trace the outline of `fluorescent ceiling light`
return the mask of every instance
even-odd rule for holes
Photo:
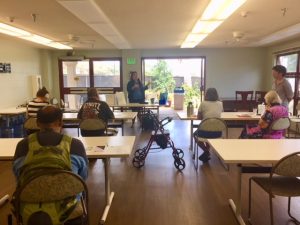
[[[210,33],[216,29],[223,21],[206,21],[198,20],[198,21],[193,28],[192,33],[203,33],[207,34]]]
[[[293,36],[298,35],[300,34],[300,23],[296,24],[278,31],[272,34],[267,36],[259,41],[253,44],[253,46],[260,46],[283,40]]]
[[[18,28],[2,23],[0,23],[0,33],[6,34],[12,36],[27,40],[33,42],[47,46],[59,49],[72,49],[72,47],[65,45],[59,43],[44,37],[34,34]]]
[[[195,42],[203,40],[207,35],[208,34],[189,34],[187,38],[186,39],[187,42]]]
[[[14,36],[29,35],[30,35],[30,33],[21,29],[13,27],[3,23],[0,23],[0,27],[1,33],[3,33],[7,32],[7,34]],[[12,34],[9,34],[10,33]]]
[[[222,11],[219,15],[218,14],[216,19],[224,20],[226,19],[234,13],[232,12],[234,12],[242,5],[247,1],[245,0],[231,0],[231,2],[226,1],[224,8],[220,11]]]
[[[243,4],[247,1],[245,0],[211,0],[200,18],[194,26],[192,30],[185,40],[181,46],[181,48],[185,48],[182,46],[193,46],[193,45],[185,43],[185,42],[189,42],[188,40],[190,35],[193,34],[207,34],[204,38],[199,38],[197,43],[194,47],[200,43],[209,33],[213,32],[217,27],[221,25],[224,20],[226,19]]]
[[[211,1],[205,10],[202,16],[201,17],[202,20],[209,20],[213,19],[218,20],[224,20],[227,18],[243,4],[244,4],[246,0],[211,0]]]
[[[208,34],[189,34],[185,41],[181,46],[181,48],[193,48],[200,42],[204,39],[205,39]]]
[[[92,28],[95,31],[104,37],[107,41],[111,43],[115,46],[120,49],[128,49],[131,47],[127,41],[122,35],[116,28],[100,7],[96,4],[94,0],[57,0],[59,3],[82,21]]]

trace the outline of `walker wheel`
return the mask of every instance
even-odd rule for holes
[[[175,166],[177,170],[182,171],[185,167],[185,161],[181,158],[177,158],[179,159],[175,159],[174,162],[174,166]]]
[[[140,160],[144,160],[146,157],[146,148],[141,148],[143,149],[137,149],[134,154],[135,158],[138,158]]]
[[[176,148],[178,149],[174,148],[173,151],[173,153],[172,154],[174,159],[177,158],[183,159],[182,158],[184,157],[184,153],[182,149]]]
[[[145,162],[144,160],[139,160],[139,158],[135,157],[134,157],[132,162],[134,167],[139,168],[143,167]]]

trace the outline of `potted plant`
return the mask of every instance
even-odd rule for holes
[[[154,90],[159,92],[160,94],[160,99],[159,97],[160,104],[166,104],[166,103],[168,99],[168,93],[173,91],[173,90],[175,86],[175,81],[171,72],[168,68],[166,62],[162,60],[161,59],[153,69],[152,68],[151,74],[153,74],[152,79],[152,86]]]
[[[184,100],[184,104],[187,106],[189,102],[191,102],[193,103],[195,108],[198,108],[200,103],[200,89],[198,84],[197,82],[192,86],[190,86],[186,84],[183,84],[183,87],[185,91]]]

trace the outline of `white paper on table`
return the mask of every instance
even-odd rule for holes
[[[239,117],[251,117],[253,115],[246,113],[242,113],[237,115]]]

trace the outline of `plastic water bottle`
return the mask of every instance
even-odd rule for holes
[[[264,103],[259,105],[258,106],[258,113],[256,114],[260,115],[263,115],[265,111],[265,107]]]
[[[189,102],[187,108],[187,117],[191,117],[193,115],[194,109],[192,102]]]

